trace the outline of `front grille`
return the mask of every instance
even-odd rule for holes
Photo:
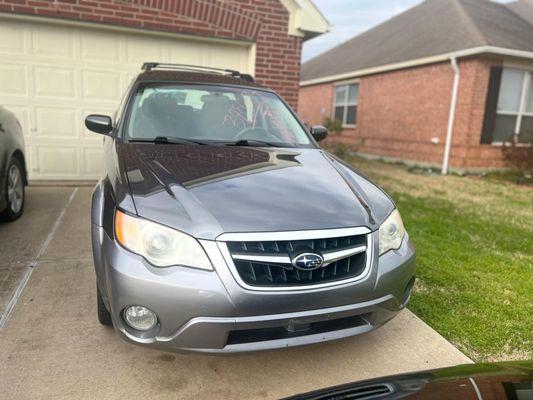
[[[349,279],[358,276],[364,271],[367,259],[367,235],[354,235],[334,238],[321,238],[309,240],[253,241],[231,241],[226,243],[237,272],[242,280],[248,285],[265,287],[313,285]],[[307,251],[321,253],[326,261],[324,266],[313,270],[304,270],[294,267],[291,262],[291,255]]]

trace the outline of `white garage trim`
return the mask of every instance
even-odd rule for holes
[[[255,57],[255,47],[254,43],[159,32],[155,32],[97,24],[74,22],[35,17],[9,16],[2,14],[0,20],[0,104],[13,111],[22,123],[26,141],[26,154],[30,180],[93,180],[99,177],[102,169],[102,138],[85,130],[83,120],[88,113],[113,114],[125,88],[140,70],[142,62],[149,61],[171,62],[230,68],[249,73],[254,73]]]
[[[206,42],[233,44],[248,47],[254,42],[234,39],[219,38],[213,37],[206,37],[192,34],[176,33],[163,31],[159,31],[115,25],[104,23],[78,21],[46,17],[6,13],[0,13],[0,19],[22,21],[26,21],[58,25],[101,30],[148,35],[176,38]]]
[[[281,2],[289,12],[289,34],[291,35],[300,36],[307,40],[327,32],[330,30],[331,26],[325,17],[311,0],[281,0]]]
[[[126,33],[136,34],[145,36],[150,35],[158,37],[163,37],[202,42],[220,43],[229,45],[242,46],[250,50],[249,64],[247,70],[240,72],[245,72],[255,75],[256,43],[252,41],[233,39],[210,37],[189,34],[150,30],[148,29],[134,28],[104,23],[96,23],[80,21],[67,20],[38,16],[34,16],[6,13],[0,13],[0,21],[5,20],[36,22],[44,24],[49,24],[76,27],[90,29],[103,30]]]

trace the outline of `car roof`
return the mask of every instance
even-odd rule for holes
[[[148,70],[139,74],[136,80],[138,82],[152,82],[171,83],[175,82],[184,83],[192,83],[211,84],[224,85],[241,86],[257,88],[265,90],[266,88],[258,84],[253,80],[229,75],[205,72],[197,72],[174,70]]]

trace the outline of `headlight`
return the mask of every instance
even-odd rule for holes
[[[207,255],[198,241],[190,236],[167,227],[145,220],[133,217],[117,210],[115,217],[115,230],[117,239],[119,243],[129,250],[143,257],[152,264],[159,267],[165,267],[177,265],[209,270],[213,269]]]
[[[379,229],[379,256],[386,252],[392,249],[398,249],[402,242],[405,232],[402,220],[399,212],[395,209],[383,223]]]

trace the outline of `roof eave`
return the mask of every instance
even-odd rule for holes
[[[311,0],[279,0],[289,12],[289,33],[290,35],[302,37],[304,41],[313,38],[329,31],[331,27],[328,21]]]
[[[346,80],[368,75],[398,70],[443,62],[453,58],[460,58],[484,54],[488,54],[528,59],[533,59],[533,52],[498,47],[490,46],[483,46],[427,57],[396,63],[373,67],[362,69],[340,74],[333,75],[301,81],[299,86],[308,86],[337,81]]]

